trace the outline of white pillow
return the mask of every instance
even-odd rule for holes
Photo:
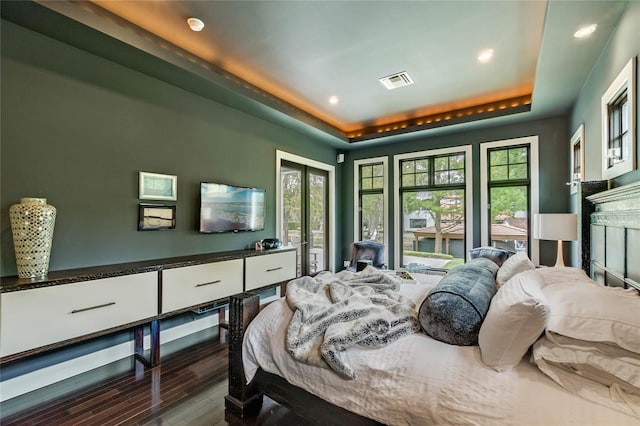
[[[608,343],[617,345],[622,348],[640,354],[640,296],[636,290],[592,285],[558,284],[544,286],[543,291],[551,308],[551,313],[546,330],[562,335],[587,341]]]
[[[535,269],[535,266],[527,256],[526,252],[519,252],[514,255],[509,257],[501,266],[496,276],[496,281],[498,288],[505,284],[507,281],[518,273],[530,270]]]
[[[503,285],[493,298],[487,314],[479,332],[479,343],[482,359],[485,364],[499,371],[507,370],[518,364],[529,348],[540,336],[544,330],[550,311],[540,287],[545,286],[542,278],[535,269],[516,275]]]

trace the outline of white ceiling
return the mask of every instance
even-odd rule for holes
[[[448,120],[425,127],[415,126],[417,118],[435,115],[507,99],[531,97],[530,105],[513,109],[513,120],[567,113],[626,6],[628,1],[482,1],[180,1],[172,0],[132,1],[93,0],[93,4],[70,3],[91,11],[91,19],[84,17],[84,23],[105,32],[108,26],[119,27],[108,33],[127,42],[122,26],[111,14],[135,25],[138,36],[141,29],[157,36],[146,39],[167,49],[187,60],[200,63],[208,72],[221,74],[232,84],[253,92],[255,98],[280,111],[295,117],[344,141],[355,141],[441,126]],[[401,71],[408,71],[416,84],[391,91],[386,90],[377,79]],[[587,39],[576,39],[572,35],[581,25],[598,23],[597,31]],[[185,22],[190,15],[200,18],[206,25],[201,33],[192,32]],[[374,131],[377,126],[391,126],[395,123],[410,123],[407,129],[382,133]],[[484,65],[477,60],[479,52],[490,48],[494,50],[493,59]],[[329,103],[331,95],[340,98],[336,106]],[[55,10],[51,2],[40,3]],[[96,12],[96,4],[107,11]]]

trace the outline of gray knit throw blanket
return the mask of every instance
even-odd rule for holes
[[[417,332],[419,328],[415,304],[408,299],[398,294],[400,279],[393,275],[368,266],[365,270],[358,272],[342,271],[336,274],[323,272],[314,277],[305,276],[289,282],[287,286],[286,300],[294,314],[287,331],[287,350],[297,361],[320,367],[329,367],[344,377],[350,379],[356,379],[355,371],[345,362],[343,351],[356,344],[371,347],[381,347],[391,343],[401,337]]]

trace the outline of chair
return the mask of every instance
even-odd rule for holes
[[[371,261],[372,266],[381,269],[387,268],[384,262],[384,245],[375,241],[359,241],[351,243],[351,248],[350,263],[347,269],[351,271],[357,271],[357,262],[365,260]]]

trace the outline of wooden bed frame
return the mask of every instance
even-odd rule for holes
[[[292,385],[279,376],[259,370],[251,384],[245,384],[244,373],[242,362],[242,342],[246,328],[259,312],[259,297],[252,293],[241,293],[230,298],[229,340],[229,393],[225,398],[226,409],[242,417],[254,416],[259,410],[262,403],[262,395],[266,395],[278,403],[288,408],[311,423],[331,425],[379,425],[380,423],[336,406],[298,387]],[[591,214],[590,221],[591,242],[590,259],[581,259],[590,265],[591,277],[602,285],[632,287],[640,291],[640,265],[638,254],[640,250],[640,181],[631,184],[598,193],[587,197],[595,206],[595,212]]]

